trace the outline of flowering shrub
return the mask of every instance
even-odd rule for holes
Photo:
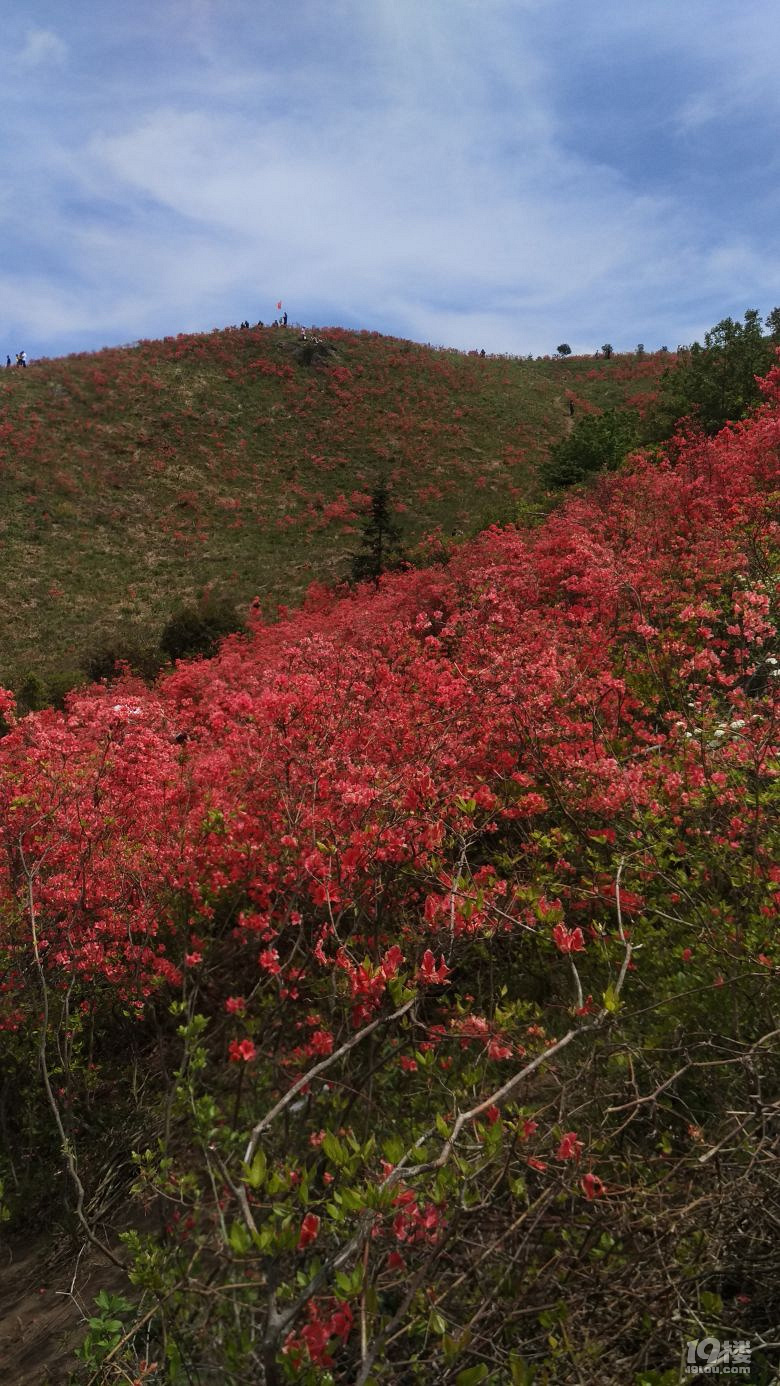
[[[62,1150],[82,1230],[103,1169],[93,1140],[96,1099],[115,1080],[112,1122],[136,1152],[135,1207],[157,1209],[164,1233],[126,1232],[146,1359],[162,1362],[166,1380],[352,1381],[449,1380],[667,1381],[685,1337],[720,1331],[771,1342],[777,1294],[762,1274],[769,1234],[751,1218],[758,1201],[779,1211],[773,1171],[778,887],[778,615],[780,367],[769,374],[759,416],[712,439],[678,438],[669,458],[635,460],[529,532],[491,529],[439,567],[383,578],[376,593],[315,591],[304,610],[225,641],[216,658],[180,667],[151,690],[133,681],[70,695],[66,709],[17,720],[6,694],[0,760],[3,850],[0,1021],[7,1050],[17,1212],[32,1195],[22,1173],[43,1128]],[[105,1381],[136,1375],[141,1343],[130,1334],[103,1367]],[[143,1090],[115,1079],[139,1068],[150,1075]]]

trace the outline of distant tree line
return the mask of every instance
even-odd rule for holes
[[[547,487],[567,487],[582,481],[595,472],[615,469],[634,447],[661,442],[672,437],[680,420],[688,417],[708,435],[715,434],[728,423],[743,419],[761,400],[757,379],[769,371],[780,343],[780,306],[769,312],[764,323],[757,309],[746,310],[743,322],[726,317],[705,334],[704,343],[678,348],[677,361],[662,374],[657,399],[641,419],[635,411],[611,409],[598,416],[588,415],[578,421],[567,436],[554,445],[542,475]],[[614,354],[610,342],[600,348],[606,360]],[[644,345],[638,345],[637,356],[644,354]]]

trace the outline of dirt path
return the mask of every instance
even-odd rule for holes
[[[54,1251],[50,1238],[39,1237],[27,1243],[17,1240],[0,1243],[0,1382],[6,1386],[65,1386],[74,1361],[72,1354],[83,1333],[84,1320],[91,1311],[95,1295],[103,1288],[116,1292],[124,1286],[122,1274],[90,1247],[84,1249],[64,1244]]]

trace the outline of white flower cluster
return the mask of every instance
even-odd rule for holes
[[[706,743],[708,749],[712,749],[724,744],[724,739],[733,734],[740,732],[747,724],[745,719],[735,719],[728,722],[717,723],[712,732],[713,740]],[[689,741],[700,738],[704,733],[704,728],[695,726],[688,730],[684,730],[686,726],[686,722],[678,721],[675,724],[675,729],[683,731],[684,739]]]

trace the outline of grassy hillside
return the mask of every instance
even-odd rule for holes
[[[373,334],[320,330],[327,355],[305,362],[296,332],[266,329],[183,337],[50,361],[0,373],[0,547],[4,578],[0,604],[0,680],[15,686],[29,670],[44,674],[75,667],[84,651],[118,630],[140,629],[157,636],[174,604],[212,584],[244,603],[259,593],[267,610],[299,598],[312,579],[335,581],[345,572],[367,492],[380,473],[391,477],[409,543],[440,526],[444,534],[469,533],[512,515],[519,499],[534,495],[537,464],[570,424],[569,397],[577,412],[646,397],[670,357],[524,361],[439,351]]]

